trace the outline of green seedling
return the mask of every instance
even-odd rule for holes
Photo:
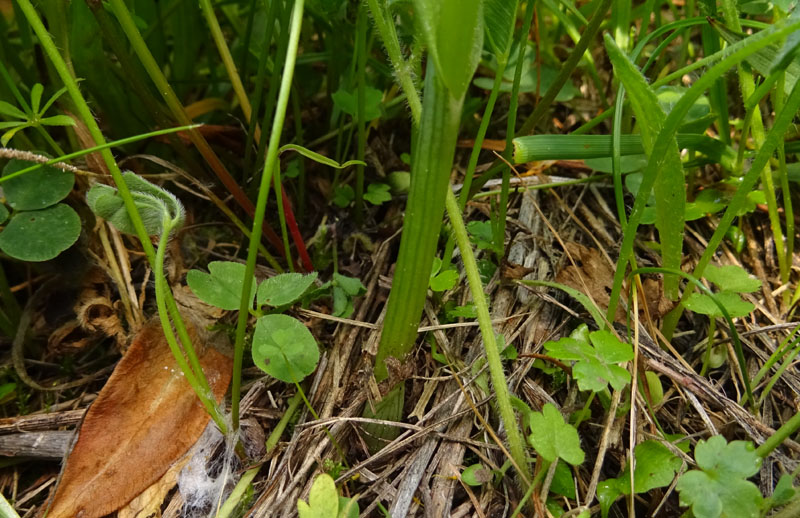
[[[700,439],[695,448],[695,460],[699,469],[689,471],[681,476],[676,485],[682,505],[691,507],[693,513],[696,518],[717,518],[725,516],[747,518],[755,518],[760,516],[764,500],[757,486],[746,479],[757,473],[762,461],[749,441],[734,441],[728,444],[723,436],[714,436],[706,441]]]
[[[434,261],[430,278],[430,287],[433,292],[442,292],[450,290],[456,285],[459,275],[457,271],[453,269],[448,269],[441,272],[442,262],[437,256]]]
[[[7,129],[0,137],[0,144],[5,147],[8,143],[18,132],[27,128],[35,128],[39,129],[43,126],[75,126],[75,121],[67,115],[44,116],[56,100],[67,91],[66,87],[59,90],[48,99],[42,107],[41,102],[44,89],[42,84],[36,83],[31,89],[30,106],[24,106],[24,111],[4,101],[0,101],[0,114],[17,120],[11,121],[0,121],[0,130]],[[48,142],[55,144],[49,137]],[[56,151],[60,149],[56,144],[55,146]],[[41,132],[46,135],[46,131]]]
[[[563,417],[557,408],[553,405],[548,403],[543,407],[542,412],[532,412],[529,416],[529,424],[531,432],[528,438],[530,444],[549,464],[560,458],[572,465],[579,465],[583,463],[585,455],[580,446],[580,440],[577,430],[571,425],[565,422]]]
[[[390,185],[382,183],[371,183],[367,188],[367,190],[364,194],[364,199],[374,205],[380,205],[391,200]]]
[[[761,287],[761,281],[750,275],[740,267],[735,265],[718,266],[710,265],[705,269],[705,277],[721,290],[715,294],[716,301],[721,304],[732,318],[747,316],[754,308],[753,304],[742,299],[739,294],[756,291]],[[686,299],[685,304],[686,308],[697,313],[707,315],[709,320],[708,342],[703,364],[701,375],[706,373],[709,368],[717,368],[723,364],[726,356],[725,348],[715,348],[713,341],[716,328],[716,319],[725,317],[717,304],[709,295],[702,293],[694,293]]]
[[[355,498],[340,497],[337,491],[334,480],[330,475],[324,473],[317,476],[309,492],[308,502],[298,499],[297,504],[299,518],[357,518],[359,514],[359,508]]]
[[[2,183],[5,201],[11,209],[0,203],[0,250],[16,259],[34,262],[44,261],[52,259],[71,246],[80,236],[81,222],[77,213],[67,205],[59,202],[68,196],[74,186],[74,174],[60,170],[52,166],[41,167],[38,173],[14,177]],[[3,170],[3,177],[11,175],[32,165],[31,162],[15,159],[11,159]]]
[[[589,332],[586,326],[582,325],[568,336],[555,341],[545,342],[544,347],[553,358],[575,362],[572,368],[573,377],[577,380],[580,389],[595,392],[605,391],[609,384],[616,390],[621,390],[632,380],[629,372],[617,364],[633,360],[633,351],[631,345],[620,341],[611,333],[605,330]]]
[[[681,460],[659,441],[647,440],[637,445],[634,450],[635,462],[635,467],[633,475],[633,492],[637,494],[646,493],[653,489],[668,486],[673,480],[677,471],[681,466]],[[608,479],[600,483],[598,487],[597,496],[601,506],[602,517],[606,518],[611,506],[620,495],[630,495],[632,490],[630,464],[627,464],[624,471],[618,478]]]

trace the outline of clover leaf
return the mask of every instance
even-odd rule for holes
[[[359,279],[345,276],[335,272],[333,279],[333,296],[334,308],[333,315],[339,317],[348,318],[354,312],[353,298],[366,293],[366,289]]]
[[[291,383],[299,382],[315,370],[319,359],[319,352],[317,343],[310,331],[298,320],[289,316],[280,314],[272,314],[260,317],[256,323],[253,337],[252,354],[255,365],[271,376],[284,382]]]
[[[750,442],[736,441],[729,443],[721,436],[713,436],[707,441],[700,440],[695,448],[695,459],[700,469],[687,472],[678,480],[676,487],[680,495],[680,504],[690,507],[696,518],[716,518],[721,517],[754,518],[759,517],[763,502],[763,498],[757,486],[746,479],[758,472],[761,461]]]
[[[297,503],[299,518],[357,518],[359,514],[359,508],[354,498],[340,497],[337,492],[334,480],[330,475],[324,473],[317,476],[310,490],[309,495],[308,503],[300,499]]]
[[[203,301],[213,306],[226,310],[235,310],[239,309],[242,294],[243,282],[246,268],[244,264],[227,261],[215,261],[208,264],[209,273],[198,270],[190,270],[186,277],[187,283],[193,292]],[[252,306],[252,299],[256,291],[256,280],[251,278],[251,297],[250,306]]]
[[[273,307],[278,307],[290,304],[300,299],[306,292],[316,279],[318,274],[315,272],[305,275],[298,273],[288,273],[280,274],[265,280],[259,285],[257,295],[257,302],[258,306],[267,304]]]
[[[528,439],[532,447],[545,459],[550,462],[560,458],[573,465],[580,465],[584,460],[584,453],[580,446],[580,440],[577,430],[572,426],[565,422],[559,410],[553,405],[548,403],[543,407],[542,412],[532,412],[529,417],[530,428],[532,432]]]
[[[373,183],[368,186],[367,190],[363,195],[364,199],[374,205],[380,205],[383,203],[391,200],[390,187],[388,184],[380,183]]]
[[[613,334],[605,330],[588,333],[589,343],[574,332],[572,336],[562,338],[556,342],[546,342],[544,346],[550,355],[561,360],[569,360],[577,362],[573,365],[573,375],[577,381],[580,389],[596,392],[604,391],[609,383],[614,389],[619,390],[629,383],[631,378],[629,371],[615,364],[633,359],[633,352],[630,344],[619,341]]]
[[[22,211],[15,213],[0,234],[0,249],[10,256],[23,261],[39,262],[52,259],[71,246],[78,239],[81,229],[80,217],[72,208],[62,203],[41,210],[31,211]]]

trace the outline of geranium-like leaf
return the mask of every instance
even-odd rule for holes
[[[758,472],[762,460],[755,452],[751,443],[743,441],[734,441],[728,444],[723,436],[713,436],[707,441],[700,440],[695,449],[695,459],[700,469],[687,472],[678,481],[676,487],[680,494],[680,504],[691,507],[696,518],[712,518],[723,517],[754,518],[759,517],[763,498],[757,486],[746,479]]]
[[[555,406],[548,403],[543,408],[541,413],[537,412],[531,413],[529,418],[531,431],[529,441],[538,454],[550,462],[560,458],[573,465],[580,465],[584,460],[584,453],[580,446],[580,440],[577,430],[572,426],[565,422],[561,414]]]
[[[299,499],[297,503],[299,518],[335,518],[338,516],[339,504],[339,498],[333,478],[329,475],[324,473],[317,476],[310,490],[308,498],[308,503]]]
[[[315,370],[319,359],[319,352],[316,340],[307,328],[298,320],[286,315],[278,314],[261,316],[256,323],[252,347],[252,354],[255,365],[271,376],[287,383],[299,382]]]
[[[603,330],[589,333],[590,344],[583,340],[572,337],[565,337],[556,342],[546,342],[544,345],[549,354],[559,359],[575,361],[573,368],[573,374],[581,390],[591,390],[595,392],[599,392],[607,388],[608,383],[616,390],[622,389],[631,379],[628,371],[616,364],[633,359],[633,352],[630,344],[621,342],[612,334],[608,331]]]
[[[704,271],[705,278],[717,285],[722,291],[741,293],[757,291],[761,286],[761,281],[748,273],[741,267],[734,265],[726,265],[718,267],[713,265],[708,265]]]
[[[744,300],[736,293],[728,291],[722,291],[713,295],[716,299],[726,310],[731,318],[747,316],[751,311],[755,308],[753,304]],[[686,300],[685,307],[691,311],[713,317],[720,318],[724,316],[720,308],[709,295],[702,293],[694,293]]]
[[[246,266],[244,264],[228,261],[215,261],[208,264],[210,274],[199,270],[190,270],[186,277],[187,283],[191,289],[200,299],[209,304],[225,310],[239,310]],[[251,295],[250,306],[252,306],[252,299],[255,295],[256,289],[256,279],[251,279]]]

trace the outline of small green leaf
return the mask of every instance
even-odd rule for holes
[[[722,436],[713,436],[708,441],[700,440],[695,448],[695,459],[700,469],[687,472],[678,480],[676,488],[680,494],[680,505],[690,506],[696,518],[713,518],[722,517],[755,518],[759,517],[763,498],[758,488],[746,479],[758,472],[762,460],[755,452],[751,443],[743,441],[734,441],[728,444]]]
[[[0,205],[0,224],[4,223],[8,217],[9,216],[9,212],[5,205],[1,204]]]
[[[721,290],[738,293],[753,292],[757,290],[761,287],[761,281],[748,273],[742,268],[736,265],[726,265],[718,267],[714,265],[708,265],[704,271],[704,277],[711,282],[717,285]]]
[[[342,275],[336,272],[333,277],[334,285],[341,287],[349,296],[359,296],[366,293],[366,289],[359,279]]]
[[[42,125],[51,126],[75,126],[76,124],[73,118],[65,115],[56,115],[54,116],[46,117],[39,120]]]
[[[74,183],[74,173],[66,172],[51,166],[42,166],[39,170],[4,181],[2,184],[8,204],[15,210],[39,210],[50,206],[64,199],[72,190]],[[32,162],[15,159],[11,159],[4,168],[2,176],[5,177],[36,164]]]
[[[572,336],[563,338],[556,342],[546,342],[544,346],[552,356],[559,359],[577,361],[573,367],[573,376],[577,379],[580,390],[591,390],[595,392],[599,392],[606,389],[609,382],[614,389],[619,390],[630,382],[630,373],[625,369],[615,364],[633,359],[633,352],[630,344],[621,342],[612,334],[608,331],[603,330],[589,333],[589,338],[591,345],[584,340],[577,339]]]
[[[452,269],[448,269],[433,276],[430,280],[430,289],[436,292],[443,292],[452,289],[455,285],[459,278],[459,275],[457,271]]]
[[[71,246],[80,236],[81,222],[77,213],[69,206],[60,203],[54,206],[38,211],[22,211],[15,214],[0,234],[0,250],[12,257],[25,261],[38,262],[52,259]]]
[[[338,501],[339,508],[338,509],[338,518],[358,518],[360,513],[359,507],[357,502],[354,498],[350,498],[339,496]]]
[[[379,118],[381,114],[380,106],[383,98],[383,92],[368,85],[365,89],[365,101],[364,110],[365,122]],[[355,118],[357,115],[357,109],[358,105],[357,98],[357,92],[344,89],[341,86],[331,97],[335,105],[344,112]]]
[[[36,82],[31,90],[31,109],[34,114],[39,114],[39,110],[42,96],[44,88],[42,84]]]
[[[753,311],[754,307],[752,303],[742,300],[740,296],[736,293],[728,291],[722,291],[713,295],[716,299],[726,310],[731,318],[746,316]],[[706,315],[716,318],[720,318],[724,316],[720,308],[709,295],[702,293],[693,293],[685,302],[686,308],[697,313]]]
[[[299,518],[337,518],[339,511],[339,498],[333,478],[329,475],[324,473],[317,476],[309,492],[308,503],[298,498],[297,506]]]
[[[308,329],[298,320],[286,315],[278,314],[262,316],[257,320],[253,337],[252,354],[255,365],[271,376],[287,383],[293,383],[301,381],[315,370],[319,359],[319,351],[316,341]]]
[[[580,439],[576,429],[565,422],[561,414],[555,406],[549,403],[542,408],[542,413],[534,412],[530,415],[530,428],[532,432],[529,438],[530,445],[545,459],[550,462],[560,458],[573,465],[580,465],[584,460],[584,453],[580,446]]]
[[[664,397],[664,390],[660,379],[657,373],[653,371],[645,371],[645,377],[650,397],[650,403],[654,406],[660,405]]]
[[[607,518],[611,505],[616,501],[619,496],[623,494],[620,480],[616,478],[612,478],[599,482],[597,488],[597,498],[601,508],[601,518]]]
[[[554,475],[551,483],[550,490],[555,493],[566,497],[573,500],[576,498],[576,493],[575,482],[573,479],[572,473],[566,463],[559,463],[556,467]]]
[[[783,505],[789,502],[797,492],[793,485],[794,476],[788,473],[781,476],[772,494],[770,502],[771,506],[775,507]]]
[[[333,203],[341,208],[345,208],[354,200],[355,196],[354,190],[350,186],[346,184],[341,185],[337,186],[334,192]]]
[[[491,221],[472,221],[467,224],[467,230],[472,240],[479,249],[490,249],[493,245],[493,231]]]
[[[24,129],[32,126],[32,123],[22,123],[18,125],[11,123],[14,127],[0,136],[0,145],[7,146],[8,142],[14,137],[16,133]]]
[[[0,101],[0,114],[10,117],[19,119],[23,121],[27,121],[29,116],[18,108],[4,101]]]
[[[238,310],[241,300],[246,266],[240,263],[225,261],[215,261],[208,264],[210,274],[199,270],[191,270],[187,273],[186,280],[190,288],[200,299],[206,303],[225,310]],[[252,307],[252,299],[255,295],[256,289],[256,280],[251,278],[251,299],[249,307]]]
[[[374,205],[378,205],[391,200],[390,187],[389,185],[382,183],[373,183],[368,186],[367,191],[364,193],[363,198]]]
[[[682,461],[665,446],[655,440],[647,440],[637,445],[634,450],[636,460],[634,474],[634,492],[639,493],[645,493],[655,488],[668,486],[673,480],[676,472],[681,466]],[[621,489],[624,494],[630,494],[630,467],[628,464],[619,479]]]
[[[307,275],[297,273],[288,273],[280,274],[265,280],[258,286],[257,302],[258,306],[266,304],[275,307],[285,306],[299,300],[311,286],[317,278],[317,271]]]
[[[491,481],[493,477],[491,470],[486,468],[481,463],[476,463],[464,469],[461,474],[461,480],[466,484],[470,486],[480,486]]]

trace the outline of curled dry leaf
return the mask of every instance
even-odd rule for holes
[[[151,322],[140,331],[86,415],[76,443],[69,456],[48,517],[53,518],[98,518],[118,510],[161,478],[167,471],[198,439],[210,419],[178,367],[169,349],[159,322]],[[213,347],[202,347],[194,340],[200,361],[217,400],[223,397],[230,381],[232,361]]]
[[[556,278],[557,282],[567,285],[589,296],[603,312],[607,311],[614,277],[614,269],[606,260],[601,252],[596,249],[586,247],[578,243],[571,242],[566,244],[566,250],[576,265],[568,261],[566,266],[559,271]],[[661,278],[645,278],[643,282],[643,288],[650,318],[658,319],[674,308],[674,304],[663,296],[663,283]],[[626,315],[621,303],[617,308],[615,316],[616,322],[626,323]],[[622,300],[627,303],[627,288],[621,295]],[[644,316],[644,312],[640,310],[640,315]]]

